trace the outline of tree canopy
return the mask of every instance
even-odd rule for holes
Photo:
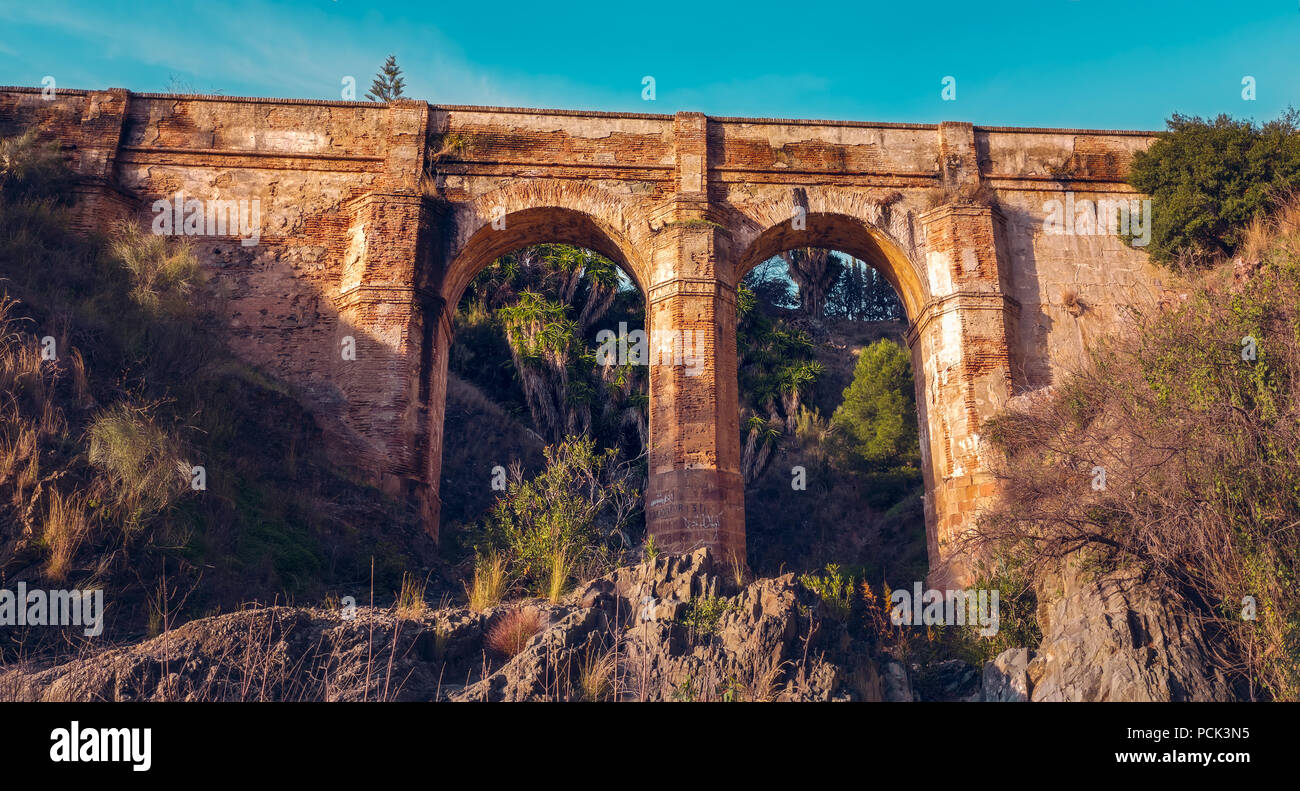
[[[377,74],[367,95],[372,101],[381,102],[388,102],[396,99],[403,98],[404,79],[401,75],[401,70],[397,63],[394,55],[389,55],[384,65]]]
[[[1261,219],[1282,196],[1300,185],[1300,114],[1292,109],[1278,119],[1262,124],[1221,115],[1212,121],[1176,114],[1168,120],[1168,129],[1148,150],[1135,154],[1128,182],[1136,189],[1152,197],[1152,229],[1148,251],[1153,260],[1168,264],[1180,259],[1206,266],[1217,256],[1234,254],[1253,220]]]

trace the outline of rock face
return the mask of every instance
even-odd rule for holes
[[[1028,648],[1014,648],[1003,652],[985,665],[982,680],[982,700],[990,702],[1026,702],[1030,700],[1029,692],[1028,665],[1033,655]]]
[[[389,611],[359,607],[351,618],[341,611],[274,607],[242,611],[193,621],[160,636],[130,647],[108,650],[44,670],[12,669],[0,673],[0,699],[38,701],[168,701],[419,700],[436,696],[444,668],[458,668],[477,661],[484,616],[450,610],[423,621],[403,620]]]
[[[981,676],[979,670],[967,663],[957,659],[947,659],[925,666],[913,665],[913,683],[916,699],[923,701],[973,702],[981,700]]]
[[[856,650],[843,625],[818,617],[819,599],[795,583],[792,575],[756,581],[727,598],[718,595],[725,582],[707,549],[690,554],[662,557],[616,571],[583,587],[569,598],[570,623],[535,636],[522,652],[480,680],[450,695],[454,700],[511,700],[609,698],[626,700],[881,700],[879,676],[865,649]]]
[[[557,605],[530,599],[478,613],[455,607],[404,619],[391,610],[358,607],[355,612],[281,607],[254,609],[201,619],[138,645],[107,650],[50,668],[19,667],[0,672],[0,700],[88,701],[251,700],[413,700],[492,701],[556,700],[1163,701],[1232,699],[1232,689],[1221,675],[1208,672],[1203,636],[1195,623],[1139,587],[1133,579],[1114,575],[1096,581],[1074,573],[1061,575],[1040,589],[1040,621],[1045,637],[1040,647],[1008,649],[980,671],[955,658],[909,667],[859,641],[790,575],[756,581],[738,588],[706,549],[688,555],[664,556],[621,569],[583,586]],[[529,626],[505,653],[492,636],[512,620]]]
[[[881,700],[881,682],[864,646],[855,645],[842,625],[818,616],[820,600],[788,576],[754,582],[724,599],[712,556],[704,549],[693,554],[663,557],[615,572],[584,586],[558,605],[531,599],[479,613],[450,608],[407,620],[386,609],[358,608],[354,612],[278,607],[243,611],[189,622],[176,630],[134,646],[108,650],[47,669],[16,668],[0,673],[0,699],[57,701],[280,700],[820,700]],[[519,609],[535,611],[537,630],[511,658],[494,651],[488,636],[496,625]]]
[[[1045,638],[1024,669],[1033,701],[1201,701],[1234,699],[1233,691],[1222,673],[1211,671],[1203,632],[1193,617],[1151,594],[1132,574],[1118,573],[1095,579],[1068,568],[1040,586],[1038,620]],[[996,672],[1014,671],[1020,657],[1009,657]]]
[[[882,665],[881,683],[882,689],[882,700],[890,702],[914,702],[917,698],[912,689],[910,678],[906,669],[902,664],[896,661],[884,661]]]

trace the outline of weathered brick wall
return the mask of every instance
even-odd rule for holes
[[[952,548],[996,489],[979,439],[982,422],[1016,392],[1047,385],[1095,337],[1121,326],[1123,306],[1160,295],[1161,277],[1142,255],[1109,236],[1050,235],[1043,231],[1044,201],[1131,195],[1123,179],[1133,153],[1152,141],[1146,133],[981,128],[959,123],[917,125],[596,113],[472,107],[297,101],[65,91],[47,102],[36,89],[0,89],[0,135],[33,126],[62,145],[82,178],[80,218],[89,229],[125,214],[150,223],[154,201],[175,197],[260,201],[260,237],[248,246],[235,234],[194,238],[224,335],[235,352],[293,387],[317,415],[339,459],[417,503],[435,534],[451,312],[471,278],[496,257],[534,242],[569,242],[597,250],[621,264],[646,292],[650,332],[691,332],[707,364],[696,375],[671,364],[651,368],[649,527],[669,549],[709,543],[728,555],[744,557],[743,488],[739,467],[735,286],[747,270],[771,255],[802,245],[838,248],[877,265],[899,292],[908,313],[922,437],[931,566],[937,578],[966,575]],[[995,207],[962,199],[995,195]]]

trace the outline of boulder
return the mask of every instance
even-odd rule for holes
[[[982,679],[982,700],[989,702],[1028,702],[1030,698],[1030,687],[1028,675],[1028,665],[1034,654],[1027,648],[1013,648],[1003,652],[990,662],[985,663]]]

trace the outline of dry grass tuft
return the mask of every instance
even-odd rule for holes
[[[135,517],[165,509],[186,490],[191,466],[181,457],[177,444],[168,433],[154,423],[145,409],[120,403],[96,415],[89,430],[89,461],[104,471],[116,495],[118,504]]]
[[[428,579],[418,583],[415,578],[404,573],[401,586],[396,604],[397,617],[409,620],[421,620],[431,611],[425,599],[425,595]]]
[[[508,659],[512,658],[522,651],[533,637],[539,633],[543,626],[540,613],[535,609],[519,607],[500,614],[485,635],[485,646],[490,652]]]
[[[567,545],[559,544],[552,549],[548,559],[549,567],[546,579],[546,597],[553,604],[557,604],[563,596],[567,590],[569,579],[574,567],[574,559],[568,550]]]
[[[582,700],[592,702],[609,700],[613,692],[613,684],[616,668],[615,655],[613,651],[597,652],[594,647],[590,647],[578,666],[578,686]]]
[[[475,612],[482,612],[499,604],[504,597],[507,586],[505,571],[505,559],[496,552],[476,557],[472,581],[466,587],[466,592],[469,602],[468,607]]]
[[[189,299],[202,280],[202,271],[191,247],[186,244],[178,244],[170,237],[145,232],[138,223],[123,221],[114,228],[113,239],[110,249],[113,256],[128,272],[132,282],[131,297],[145,312],[153,316],[186,315],[193,310]]]
[[[81,498],[74,494],[65,495],[55,490],[50,493],[48,509],[44,521],[41,537],[49,552],[46,570],[48,577],[55,582],[64,580],[72,566],[78,549],[89,531],[89,521]]]
[[[1085,311],[1086,307],[1080,299],[1077,291],[1072,288],[1064,288],[1060,294],[1060,299],[1061,303],[1069,314],[1076,317],[1080,316]]]

